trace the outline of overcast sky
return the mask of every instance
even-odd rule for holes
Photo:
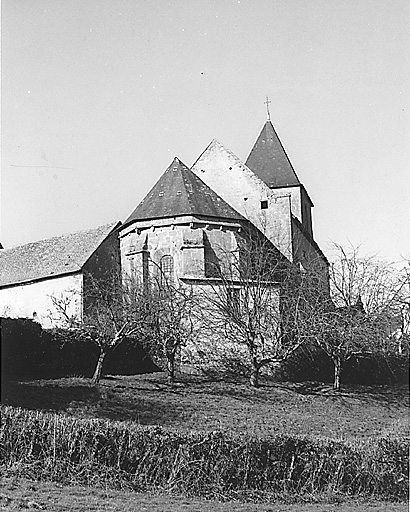
[[[326,253],[330,242],[361,244],[366,252],[378,252],[382,258],[396,260],[410,254],[410,2],[404,0],[54,0],[2,0],[2,111],[1,242],[6,247],[119,220],[124,221],[177,155],[189,167],[214,137],[245,161],[266,119],[265,96],[269,94],[271,119],[299,177],[314,201],[314,231],[318,243]]]

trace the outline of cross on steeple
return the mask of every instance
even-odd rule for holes
[[[271,102],[268,97],[267,95],[266,97],[266,101],[263,103],[266,104],[267,112],[267,119],[268,121],[272,120],[270,118],[270,114],[269,105]]]

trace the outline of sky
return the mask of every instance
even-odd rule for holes
[[[408,0],[43,0],[2,0],[1,211],[1,242],[5,248],[119,220],[125,220],[176,156],[190,167],[214,137],[244,162],[266,120],[265,97],[269,95],[271,120],[301,181],[314,202],[313,217],[315,238],[327,255],[330,243],[361,245],[366,254],[377,253],[380,258],[395,261],[410,255],[410,7]]]

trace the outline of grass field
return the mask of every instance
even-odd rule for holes
[[[98,389],[92,386],[88,379],[72,378],[8,383],[2,387],[3,403],[24,408],[67,413],[76,417],[99,418],[134,421],[143,425],[159,425],[180,430],[223,430],[248,433],[264,437],[279,433],[317,436],[335,438],[365,438],[379,436],[391,436],[410,437],[408,387],[374,386],[346,386],[341,393],[334,392],[331,385],[319,383],[268,383],[257,389],[251,389],[244,383],[206,380],[190,377],[173,386],[166,384],[165,374],[160,373],[144,375],[107,377],[103,379]]]
[[[93,387],[88,379],[72,378],[5,383],[2,389],[2,402],[9,405],[34,410],[58,412],[79,418],[96,418],[131,421],[144,425],[161,425],[165,428],[188,432],[194,430],[206,431],[223,430],[236,434],[244,433],[264,438],[279,434],[358,440],[379,437],[390,437],[410,438],[408,389],[404,386],[391,387],[385,386],[346,386],[341,393],[335,393],[330,385],[314,383],[278,383],[266,382],[260,389],[251,389],[245,383],[207,380],[189,376],[174,386],[167,385],[164,374],[156,373],[148,375],[128,376],[112,376],[104,378],[98,388]],[[322,495],[320,504],[263,503],[259,504],[223,503],[167,495],[145,494],[84,487],[68,487],[49,482],[36,482],[12,478],[7,471],[0,494],[0,510],[41,509],[51,511],[115,511],[119,510],[187,512],[200,511],[305,512],[402,511],[407,510],[406,504],[356,501],[339,495],[330,497],[330,504]]]
[[[23,479],[16,481],[10,478],[4,478],[0,486],[0,511],[15,512],[25,510],[43,510],[49,512],[184,512],[407,512],[408,508],[406,504],[375,502],[351,501],[333,504],[285,504],[271,503],[256,504],[228,502],[224,503],[174,496],[136,493],[130,492],[95,489],[76,486],[69,487],[47,482],[35,482]]]

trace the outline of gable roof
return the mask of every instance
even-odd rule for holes
[[[186,166],[176,156],[171,164],[150,191],[124,223],[126,225],[135,220],[143,220],[191,215],[238,220],[245,220],[242,216],[220,197]]]
[[[301,184],[270,120],[266,121],[246,161],[246,165],[261,179],[271,188],[278,188],[290,186],[297,186]]]
[[[13,285],[80,271],[89,258],[107,237],[121,223],[117,222],[91,229],[63,235],[7,249],[0,250],[0,287]]]

